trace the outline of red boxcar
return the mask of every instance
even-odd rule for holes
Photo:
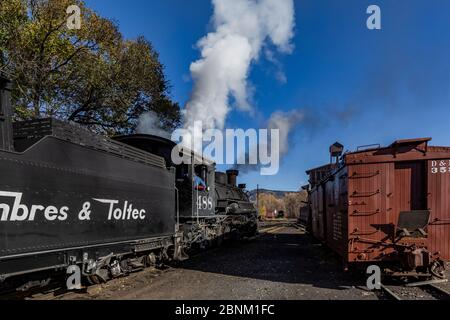
[[[396,141],[388,147],[363,150],[344,154],[341,163],[323,179],[312,187],[310,192],[311,228],[313,235],[324,242],[341,256],[346,264],[366,262],[364,263],[394,262],[404,272],[412,273],[418,271],[442,276],[444,265],[443,260],[450,260],[450,203],[449,199],[450,185],[450,148],[429,146],[429,138]]]

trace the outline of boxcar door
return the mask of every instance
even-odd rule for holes
[[[413,162],[403,162],[395,164],[395,199],[396,213],[418,210],[427,210],[427,184],[425,163],[422,161],[417,161]]]

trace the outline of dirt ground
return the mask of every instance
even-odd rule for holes
[[[241,300],[245,299],[272,300],[296,299],[301,300],[316,299],[323,300],[369,300],[378,299],[377,295],[365,290],[365,279],[361,276],[343,272],[341,264],[333,254],[312,241],[301,229],[291,224],[264,224],[261,233],[256,239],[240,243],[229,244],[193,257],[177,266],[162,270],[149,269],[124,278],[114,280],[106,284],[89,288],[87,293],[70,293],[55,298],[58,299],[166,299],[170,300],[177,299],[195,300],[200,299]],[[41,299],[49,299],[44,294]]]

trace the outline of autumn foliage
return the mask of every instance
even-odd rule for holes
[[[125,39],[114,22],[100,16],[88,7],[80,0],[0,0],[0,71],[8,73],[14,82],[13,101],[15,108],[15,116],[18,120],[52,117],[73,121],[88,126],[95,131],[112,135],[130,133],[134,131],[142,114],[151,110],[158,115],[163,129],[171,129],[179,125],[181,116],[178,104],[171,101],[169,94],[169,86],[157,53],[150,42],[142,37],[135,39]],[[81,10],[81,29],[72,29],[67,28],[67,20],[69,16],[66,12],[69,5],[77,5]]]
[[[259,196],[259,212],[262,217],[272,217],[273,213],[283,211],[286,218],[298,218],[300,213],[300,208],[305,206],[304,200],[306,202],[307,194],[303,192],[293,192],[291,193],[285,193],[283,197],[277,197],[271,193],[261,193]]]

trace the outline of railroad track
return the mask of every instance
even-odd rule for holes
[[[155,278],[174,270],[176,268],[166,265],[161,268],[149,268],[132,272],[128,274],[108,281],[109,282],[98,284],[91,284],[87,285],[80,290],[68,291],[65,287],[65,283],[63,279],[56,279],[46,286],[39,288],[35,288],[25,292],[17,291],[4,292],[0,293],[0,301],[7,300],[49,300],[74,299],[82,299],[84,300],[91,299],[104,289],[117,287],[119,289],[124,281],[130,281],[131,283],[141,277],[150,278]]]
[[[61,282],[59,287],[55,283],[55,287],[39,291],[25,296],[19,297],[16,296],[15,299],[24,300],[73,300],[91,300],[101,295],[104,290],[119,290],[125,282],[132,283],[140,278],[156,278],[168,272],[175,270],[174,268],[168,267],[162,269],[147,269],[131,273],[128,275],[113,279],[105,283],[89,285],[82,289],[77,291],[67,291]]]
[[[298,229],[302,228],[301,227],[299,224],[286,221],[287,222],[282,222],[269,224],[260,226],[259,228],[259,232],[262,233],[273,233],[280,230],[284,228],[292,227]]]
[[[131,282],[142,276],[147,276],[158,277],[168,272],[176,270],[176,264],[169,264],[158,268],[139,270],[118,278],[109,280],[108,282],[99,284],[91,284],[78,291],[69,291],[65,289],[64,281],[60,280],[57,280],[50,285],[42,288],[37,288],[27,292],[14,291],[6,294],[0,294],[0,300],[47,300],[74,299],[90,299],[97,294],[95,293],[102,290],[102,289],[119,285],[121,281],[127,279]],[[219,246],[195,252],[189,254],[190,258],[200,258],[220,250],[224,247],[223,246]],[[249,238],[246,240],[250,240],[253,238]]]
[[[69,291],[65,289],[65,284],[64,280],[59,279],[44,287],[36,288],[26,292],[15,291],[7,292],[0,292],[0,300],[56,300],[64,298],[87,299],[91,298],[96,292],[106,286],[113,286],[123,279],[135,279],[139,278],[139,275],[147,275],[151,274],[156,277],[168,272],[176,270],[177,263],[172,263],[151,270],[147,269],[134,271],[124,276],[114,279],[112,279],[105,283],[97,284],[90,284],[81,290],[75,291]],[[199,258],[210,255],[210,254],[223,249],[223,246],[219,246],[189,253],[189,258]],[[249,237],[244,240],[251,241],[257,237]],[[271,228],[275,226],[271,224]]]
[[[403,300],[450,300],[450,292],[446,289],[442,287],[442,283],[446,283],[448,280],[430,280],[432,281],[427,281],[402,285],[382,285],[380,292],[382,296],[380,297],[390,300],[402,301]]]
[[[265,228],[259,230],[260,233],[266,234],[271,233],[275,233],[280,230],[286,227],[287,226],[273,226]]]

